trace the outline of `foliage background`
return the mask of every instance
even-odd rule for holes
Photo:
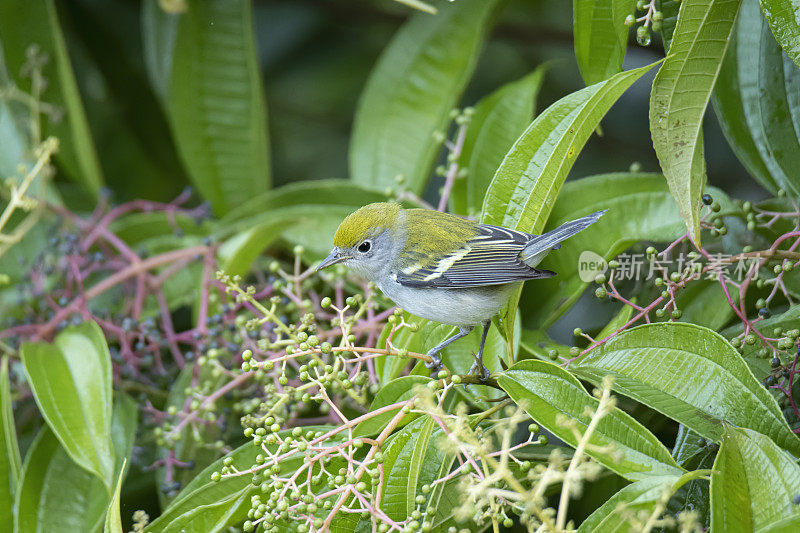
[[[510,360],[500,332],[492,334],[492,389],[446,373],[436,383],[399,353],[418,359],[446,329],[382,311],[390,305],[357,280],[316,279],[306,270],[328,249],[335,224],[357,205],[389,196],[437,205],[445,180],[439,171],[428,180],[427,155],[435,167],[452,162],[431,133],[414,129],[446,115],[450,105],[416,99],[412,86],[400,111],[380,99],[405,80],[405,49],[379,60],[399,31],[440,21],[396,1],[39,0],[24,2],[0,2],[0,175],[7,179],[3,199],[16,208],[0,247],[3,370],[0,378],[5,456],[3,475],[11,481],[0,508],[20,532],[60,527],[59,510],[76,529],[118,531],[151,516],[150,532],[190,525],[200,532],[259,517],[249,480],[235,474],[260,465],[249,442],[268,430],[287,442],[312,441],[331,428],[330,407],[340,406],[350,416],[420,397],[412,424],[377,417],[363,434],[390,428],[387,457],[413,453],[397,443],[413,434],[434,435],[434,420],[447,419],[459,460],[480,457],[484,464],[518,446],[526,460],[498,469],[492,482],[464,473],[470,505],[485,515],[466,519],[468,530],[532,527],[557,511],[587,531],[603,531],[614,520],[633,531],[715,524],[728,531],[790,527],[799,519],[800,467],[788,451],[797,454],[796,361],[796,279],[797,207],[796,142],[800,135],[782,130],[797,114],[797,24],[783,24],[783,56],[765,24],[760,52],[784,62],[757,76],[785,74],[786,103],[764,136],[785,177],[763,171],[736,148],[754,175],[736,157],[713,110],[730,101],[731,77],[722,79],[702,122],[708,185],[679,183],[672,191],[679,205],[701,206],[694,185],[714,194],[703,214],[704,242],[712,253],[780,247],[779,261],[760,265],[782,290],[773,296],[760,284],[741,303],[741,324],[732,311],[740,305],[713,283],[682,287],[695,278],[664,275],[668,296],[659,285],[607,285],[604,277],[595,294],[627,305],[605,306],[579,283],[545,287],[541,303],[530,287],[522,294],[520,321],[505,320],[503,333],[521,361]],[[556,107],[586,86],[576,63],[572,7],[562,0],[502,1],[459,0],[462,19],[437,47],[458,58],[423,71],[444,102],[463,110],[517,79],[543,80],[535,99],[535,114]],[[566,159],[578,155],[549,223],[582,208],[595,189],[614,201],[613,184],[643,172],[661,172],[651,136],[651,89],[656,69],[631,72],[665,58],[662,34],[654,29],[650,45],[640,47],[632,29],[622,65],[627,82],[644,73],[617,101],[583,148],[578,138]],[[285,344],[302,352],[317,350],[299,331],[317,332],[344,324],[364,333],[351,339],[346,332],[329,339],[358,366],[349,376],[325,371],[319,391],[331,387],[325,410],[306,409],[310,358],[295,360]],[[658,215],[641,214],[644,228],[617,227],[620,241],[644,252],[639,230],[657,244],[675,239],[676,211],[659,175],[638,181],[661,192]],[[96,287],[146,260],[160,261],[174,252],[177,275],[164,283],[157,268],[138,278],[143,288],[120,287],[86,305],[71,274]],[[746,496],[765,512],[741,517],[730,497],[743,491],[740,478],[764,479],[772,462],[784,475]],[[644,350],[632,362],[648,361],[652,382],[638,382],[612,357],[627,348]],[[664,302],[668,320],[638,330],[626,328],[632,311],[652,312]],[[728,22],[741,2],[684,0],[684,9],[709,9]],[[395,495],[404,510],[426,505],[427,493],[413,483]],[[470,46],[479,51],[473,72],[465,68],[463,94],[447,85],[458,60],[470,64]],[[666,377],[685,373],[697,379],[700,401],[676,390]],[[386,173],[381,159],[423,168],[399,183]],[[796,2],[762,0],[762,9],[777,19],[797,9]],[[287,326],[285,342],[258,344],[248,320],[270,334]],[[469,361],[467,342],[444,356],[455,375]],[[366,377],[359,354],[377,347],[388,350]],[[467,114],[454,113],[441,135],[456,142]],[[674,25],[677,1],[645,3],[665,13],[664,28]],[[414,447],[411,466],[451,464]],[[507,220],[501,203],[485,203],[483,220]],[[258,286],[256,296],[235,278],[212,275],[218,265]],[[451,402],[454,395],[491,426],[474,423]],[[365,517],[334,521],[341,532],[367,526]],[[435,516],[442,531],[454,523],[456,504]],[[517,500],[497,493],[517,479],[526,480]],[[746,0],[739,16],[760,21],[759,3]],[[284,383],[270,361],[289,361],[289,387]],[[25,197],[15,197],[15,188],[26,175],[35,177]],[[351,307],[350,315],[322,304],[324,295]],[[86,502],[57,498],[88,485]],[[386,123],[404,143],[381,144]],[[584,358],[567,371],[546,361],[559,358],[565,367],[578,352]],[[571,478],[586,491],[568,506]],[[745,69],[756,61],[745,47],[736,50]],[[682,511],[698,510],[687,523],[668,522]],[[481,395],[509,396],[498,410]],[[343,445],[356,456],[364,442],[350,438]],[[607,0],[605,4],[633,11],[633,1]],[[338,181],[350,178],[376,187],[370,191]],[[425,382],[442,405],[413,387]],[[541,209],[534,229],[542,231],[549,204]],[[601,388],[593,400],[578,380]],[[517,176],[502,166],[498,175],[514,184]],[[616,404],[607,373],[618,375]],[[490,29],[483,42],[474,30],[485,22]],[[730,137],[736,113],[721,120]],[[290,300],[265,307],[276,292]],[[667,246],[691,249],[685,236]],[[285,468],[302,468],[296,456],[284,461]],[[618,500],[640,515],[618,513]],[[310,426],[303,434],[288,433],[291,425]],[[567,423],[547,409],[555,406],[567,414]],[[406,512],[391,517],[409,527]],[[370,76],[385,80],[368,91]],[[49,484],[60,475],[73,485]],[[733,235],[713,241],[723,227]],[[91,416],[74,425],[76,411]],[[603,446],[610,441],[625,460]],[[252,486],[268,482],[257,473]],[[405,159],[408,145],[420,149]]]

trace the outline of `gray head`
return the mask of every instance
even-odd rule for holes
[[[348,216],[339,227],[334,237],[334,247],[330,255],[318,266],[318,270],[337,263],[341,263],[371,281],[378,282],[386,277],[403,244],[402,236],[405,217],[399,205],[391,203],[378,203],[365,206]]]

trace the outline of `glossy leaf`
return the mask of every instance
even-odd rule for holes
[[[706,180],[705,164],[701,131],[702,120],[721,65],[741,0],[683,0],[668,57],[657,74],[653,84],[650,102],[650,126],[654,147],[666,180],[677,203],[691,238],[699,247],[700,243],[700,219],[701,196]]]
[[[480,222],[516,229],[536,234],[541,234],[560,190],[578,154],[605,114],[626,89],[654,65],[649,65],[638,69],[620,73],[603,82],[582,89],[560,99],[540,114],[516,142],[504,159],[494,176],[485,197]],[[510,298],[508,306],[501,316],[504,326],[504,336],[509,337],[519,299],[519,291]]]
[[[535,104],[544,76],[545,68],[539,66],[535,71],[519,80],[509,83],[483,99],[476,105],[468,126],[460,159],[462,167],[467,170],[467,178],[457,180],[451,194],[455,213],[474,216],[480,213],[486,191],[496,171],[506,154],[517,139],[522,134],[533,119]]]
[[[656,9],[662,13],[663,18],[660,32],[664,45],[664,50],[669,53],[671,46],[673,33],[677,22],[680,5],[682,0],[656,0]]]
[[[393,520],[403,520],[412,513],[417,506],[414,500],[421,491],[422,485],[430,485],[436,480],[446,475],[455,457],[448,449],[437,442],[445,437],[433,419],[427,416],[413,421],[402,430],[391,437],[383,447],[384,459],[383,467],[384,475],[383,491],[381,501],[381,507]],[[432,492],[425,505],[435,505],[432,501],[434,494]],[[437,500],[441,493],[441,487],[437,487],[436,494]]]
[[[143,12],[145,17],[155,17],[143,23],[158,34],[145,40],[152,78],[157,79],[156,88],[166,87],[165,106],[178,151],[191,179],[219,216],[267,189],[271,184],[265,102],[258,65],[252,21],[252,8],[250,0],[236,0],[225,2],[202,0],[192,3],[190,8],[179,15],[176,29],[171,29],[170,15],[151,7]],[[167,82],[162,77],[169,72]]]
[[[573,29],[575,45],[575,53],[580,71],[586,85],[591,85],[609,78],[622,71],[622,63],[626,51],[629,29],[624,23],[627,16],[634,14],[636,3],[632,0],[573,0]]]
[[[122,472],[124,465],[130,466],[131,458],[135,439],[138,420],[139,407],[136,401],[130,396],[120,391],[116,391],[114,397],[111,431],[111,437],[115,454],[115,477],[119,478],[120,472],[123,476],[128,472]]]
[[[264,451],[249,442],[211,464],[195,476],[165,509],[160,516],[145,528],[146,533],[181,531],[202,531],[206,533],[214,533],[226,531],[244,520],[250,507],[250,498],[259,488],[252,486],[252,476],[241,476],[223,477],[218,483],[211,480],[211,473],[222,470],[224,458],[231,458],[236,469],[245,470],[255,464],[256,456]],[[281,461],[281,468],[288,472],[296,470],[303,462],[302,456],[296,454]],[[332,428],[325,426],[310,426],[304,429],[326,431]],[[289,430],[280,434],[288,437]]]
[[[526,360],[517,363],[497,378],[499,385],[540,424],[572,447],[578,445],[573,431],[557,423],[561,415],[578,422],[579,431],[583,432],[591,421],[585,410],[587,406],[595,410],[599,402],[596,398],[586,392],[581,384],[573,375],[556,365],[542,361]],[[655,476],[672,475],[680,476],[682,472],[668,451],[653,434],[622,410],[616,408],[600,420],[590,439],[591,446],[585,452],[606,467],[629,480],[639,480]]]
[[[106,513],[103,529],[104,533],[123,533],[122,523],[120,509],[120,493],[124,475],[122,471],[120,471],[113,495]],[[127,461],[123,461],[123,470],[125,462]]]
[[[712,469],[719,446],[701,437],[696,433],[685,426],[679,425],[676,443],[672,453],[678,463],[688,470],[708,470]],[[697,513],[699,523],[707,528],[710,524],[710,508],[709,481],[705,478],[690,480],[675,493],[668,503],[667,512],[674,514],[691,510]]]
[[[754,531],[790,517],[800,517],[800,511],[793,500],[800,492],[800,467],[792,457],[778,447],[767,437],[755,431],[727,426],[722,437],[722,443],[714,465],[711,480],[711,527],[713,531]]]
[[[472,73],[486,33],[489,28],[496,0],[465,0],[453,3],[443,2],[437,4],[439,14],[415,13],[401,28],[381,55],[365,86],[357,108],[349,155],[352,180],[374,188],[396,187],[395,176],[403,175],[409,189],[420,194],[427,182],[433,161],[440,147],[433,138],[434,132],[445,130],[450,120],[449,116]]]
[[[418,386],[423,386],[432,381],[429,377],[412,375],[398,377],[388,383],[379,390],[369,407],[369,412],[406,400],[415,395],[414,389]],[[375,416],[358,424],[353,431],[355,436],[377,435],[396,414],[401,409],[398,408]],[[418,413],[409,413],[396,427],[402,427],[418,417]]]
[[[0,34],[2,38],[2,50],[8,72],[18,86],[25,91],[31,91],[30,79],[22,76],[21,71],[28,60],[27,53],[31,45],[37,45],[40,54],[46,54],[50,60],[42,67],[42,74],[48,81],[40,99],[65,112],[61,121],[45,120],[42,132],[43,137],[52,136],[59,138],[58,161],[70,179],[81,184],[91,193],[96,196],[104,182],[99,162],[59,21],[59,17],[54,0],[32,0],[24,3],[24,7],[17,2],[0,2]]]
[[[782,328],[784,331],[794,329],[800,319],[800,305],[794,305],[783,313],[768,317],[753,323],[753,328],[768,337],[771,336],[775,328]],[[751,345],[744,343],[742,346],[742,354],[745,358],[757,356],[757,352],[762,348],[762,344],[758,341],[755,345]],[[721,334],[727,338],[732,338],[741,334],[744,328],[743,324],[739,323],[732,326],[722,331]]]
[[[0,451],[0,523],[13,523],[13,511],[14,499],[20,475],[21,465],[20,451],[14,421],[8,373],[8,356],[4,356],[0,365],[0,443],[3,447]]]
[[[800,181],[797,170],[800,159],[800,144],[795,126],[800,123],[800,101],[796,96],[800,90],[800,74],[797,67],[780,48],[769,29],[755,0],[744,0],[730,47],[729,47],[715,92],[715,109],[725,136],[739,159],[757,181],[774,194],[780,187],[796,198],[800,193]]]
[[[760,0],[761,9],[776,39],[782,48],[797,66],[800,66],[800,20],[797,15],[800,11],[800,0]]]
[[[800,452],[800,440],[792,433],[774,399],[755,378],[745,362],[732,346],[720,335],[703,327],[682,323],[656,323],[637,327],[626,331],[581,358],[570,368],[580,377],[597,383],[606,375],[613,375],[615,390],[640,402],[687,426],[708,439],[719,441],[724,431],[723,421],[759,431],[770,436],[780,445],[796,453]]]
[[[541,233],[563,183],[579,152],[604,115],[627,88],[654,65],[649,65],[641,68],[620,73],[605,81],[585,88],[564,97],[547,108],[540,114],[516,142],[504,159],[491,182],[484,201],[481,222],[536,233]]]
[[[257,256],[278,239],[282,238],[296,244],[295,239],[300,239],[310,255],[323,257],[329,252],[335,230],[344,218],[351,212],[364,205],[385,200],[384,194],[363,187],[346,180],[321,180],[287,185],[252,198],[224,217],[214,232],[216,237],[225,241],[219,249],[219,255],[223,269],[231,275],[246,273]]]
[[[212,447],[207,446],[206,442],[213,442],[220,437],[220,428],[214,424],[204,424],[196,426],[189,424],[176,434],[174,446],[169,450],[162,448],[157,449],[156,454],[159,459],[165,459],[171,451],[176,459],[185,462],[194,462],[194,467],[176,469],[173,473],[173,481],[179,483],[184,486],[202,472],[204,468],[217,458],[218,452]],[[167,408],[174,407],[180,412],[185,408],[187,397],[185,391],[191,384],[194,375],[200,382],[207,381],[211,387],[221,387],[226,378],[215,374],[210,366],[204,365],[195,370],[195,363],[186,364],[171,386],[166,404]],[[166,483],[166,469],[162,466],[156,470],[155,479],[159,487]],[[176,496],[159,491],[159,497],[162,507],[166,506]],[[219,399],[216,403],[217,408],[221,409],[225,404],[225,399]]]
[[[45,427],[39,433],[27,452],[15,504],[14,533],[50,533],[64,531],[97,531],[102,525],[109,499],[108,490],[98,478],[76,464],[61,446],[49,428]]]
[[[381,506],[386,512],[389,517],[395,520],[402,520],[411,514],[416,506],[414,499],[418,492],[417,484],[425,455],[426,451],[429,447],[436,449],[435,443],[431,441],[431,436],[436,425],[432,418],[426,417],[409,425],[386,444],[384,454],[385,459],[383,465],[385,478]]]
[[[114,482],[114,455],[111,440],[112,398],[111,381],[111,359],[102,330],[95,322],[85,322],[77,326],[68,327],[56,336],[54,343],[24,343],[21,350],[21,358],[37,404],[48,424],[65,449],[77,464],[96,475],[110,488]]]
[[[699,280],[689,284],[681,290],[676,299],[679,308],[682,312],[682,321],[706,327],[714,331],[720,330],[733,318],[735,313],[729,304],[719,281],[714,279],[712,280]],[[738,293],[733,286],[728,285],[729,292],[734,302],[738,302]]]
[[[631,523],[631,518],[644,510],[649,515],[663,499],[665,493],[673,493],[676,489],[681,475],[662,475],[651,477],[637,481],[623,488],[615,494],[585,520],[578,529],[578,533],[583,533],[598,532],[596,533],[638,531],[635,525]]]
[[[560,249],[549,254],[542,263],[542,267],[557,272],[557,276],[528,283],[524,286],[521,308],[528,324],[547,327],[571,307],[592,280],[586,275],[587,282],[581,278],[581,261],[592,257],[586,251],[596,254],[608,261],[632,245],[642,240],[668,242],[680,236],[683,226],[678,210],[661,175],[648,173],[615,173],[595,176],[566,183],[553,209],[545,230],[553,229],[561,224],[602,209],[609,209],[596,223],[574,236]],[[649,274],[649,264],[643,260],[640,275],[645,279]]]

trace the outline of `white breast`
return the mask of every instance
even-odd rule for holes
[[[378,285],[380,289],[401,308],[416,316],[442,323],[457,326],[476,326],[488,321],[501,310],[507,301],[514,284],[500,285],[488,287],[453,289],[431,288],[418,288],[406,287],[390,279]]]

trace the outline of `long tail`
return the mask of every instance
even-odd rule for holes
[[[535,267],[544,257],[551,250],[560,247],[559,243],[585,229],[598,220],[604,214],[606,210],[593,213],[592,214],[566,223],[549,232],[539,236],[535,236],[531,238],[520,253],[522,259],[529,267]]]

